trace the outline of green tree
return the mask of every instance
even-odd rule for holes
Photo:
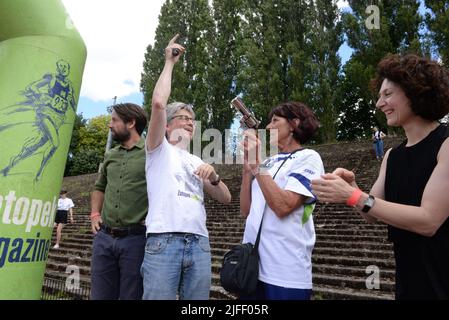
[[[426,14],[426,23],[428,28],[431,32],[431,36],[433,40],[434,44],[437,48],[443,62],[445,66],[449,66],[449,0],[425,0],[425,4],[431,11]]]
[[[323,141],[330,141],[335,140],[336,131],[335,124],[336,111],[335,106],[336,93],[333,89],[338,80],[338,74],[340,67],[340,59],[337,54],[342,42],[342,29],[339,20],[339,12],[335,1],[314,0],[314,1],[274,0],[247,1],[244,9],[243,38],[240,48],[242,60],[238,82],[245,99],[262,121],[262,126],[266,125],[269,112],[274,106],[283,101],[294,100],[303,101],[312,108],[320,119],[322,124],[321,134],[318,140]]]
[[[79,133],[80,129],[86,125],[87,119],[84,119],[82,113],[78,114],[76,114],[71,138],[69,150],[67,158],[65,170],[64,175],[68,175],[68,174],[71,169],[73,156],[76,151],[77,147],[79,143]]]
[[[208,46],[213,36],[213,21],[207,0],[167,0],[162,7],[156,34],[154,46],[148,46],[145,58],[141,82],[141,88],[144,95],[144,103],[150,112],[152,92],[164,65],[164,49],[171,38],[178,32],[181,36],[178,42],[186,47],[186,51],[174,70],[170,101],[181,101],[193,104],[197,119],[207,124],[209,119],[207,108],[208,99],[207,68],[209,64],[209,50]]]
[[[210,116],[208,126],[222,131],[229,128],[232,122],[235,113],[230,107],[230,101],[234,98],[237,93],[236,88],[236,77],[239,70],[239,62],[237,48],[240,37],[240,29],[241,19],[240,14],[243,4],[242,0],[230,0],[226,1],[218,0],[213,0],[213,13],[215,34],[210,40],[209,48],[210,56],[210,62],[207,68],[207,77],[208,93],[207,112]]]
[[[359,138],[367,138],[370,133],[369,126],[375,124],[375,111],[371,103],[367,103],[371,97],[366,91],[366,85],[372,76],[373,72],[372,67],[367,67],[356,59],[352,59],[344,65],[342,79],[338,89],[338,94],[340,98],[337,103],[338,113],[338,125],[337,140],[353,140]]]
[[[376,96],[372,94],[369,88],[369,80],[374,77],[377,64],[387,53],[405,53],[409,52],[424,54],[426,47],[422,42],[419,32],[423,19],[418,10],[420,4],[420,0],[392,0],[388,1],[358,0],[348,0],[351,11],[342,13],[342,20],[348,44],[354,51],[348,67],[344,69],[342,87],[338,90],[340,94],[339,110],[344,116],[340,118],[338,127],[339,137],[344,139],[361,136],[362,131],[370,135],[371,126],[376,125],[386,128],[386,119],[377,111],[373,119],[371,111],[375,109]],[[369,5],[375,5],[379,10],[379,25],[375,27],[370,19],[376,15],[374,11],[366,12]],[[366,111],[366,115],[356,118],[349,115],[354,112],[355,108]],[[356,95],[348,91],[350,85],[357,91]]]
[[[243,95],[246,102],[253,110],[258,118],[262,120],[261,126],[266,126],[269,111],[280,102],[292,99],[304,100],[305,94],[305,88],[304,77],[305,67],[310,58],[305,52],[305,34],[310,25],[307,1],[279,0],[256,0],[254,1],[246,1],[243,9],[242,34],[242,40],[239,47],[240,67],[237,84],[238,89]]]
[[[342,26],[339,20],[339,12],[335,1],[321,0],[315,0],[315,10],[309,12],[313,14],[312,27],[309,32],[310,48],[308,49],[311,60],[307,69],[306,83],[309,93],[306,103],[312,107],[320,120],[321,124],[320,135],[317,140],[324,142],[331,142],[336,140],[336,123],[337,115],[336,100],[337,96],[334,88],[339,79],[340,59],[338,55],[338,51],[343,41],[342,32]]]
[[[71,147],[65,171],[65,175],[77,175],[97,172],[99,164],[103,160],[108,133],[109,129],[108,124],[110,120],[110,115],[101,115],[93,118],[87,121],[80,115],[78,115],[75,124],[76,131],[74,131],[76,142]],[[77,129],[77,122],[79,121],[81,125]]]
[[[82,148],[76,152],[71,159],[71,165],[69,170],[67,174],[68,176],[72,176],[85,174],[94,173],[98,171],[99,165],[103,160],[103,155],[96,150],[90,149],[86,149]]]
[[[109,129],[108,124],[110,120],[110,115],[101,115],[90,119],[84,127],[80,128],[79,135],[79,143],[77,147],[77,151],[82,149],[89,150],[96,150],[100,154],[104,154],[107,140],[108,133]]]

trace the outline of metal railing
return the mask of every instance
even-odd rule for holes
[[[88,300],[90,296],[90,286],[80,283],[75,285],[68,280],[64,280],[55,278],[45,277],[43,283],[41,296],[41,300]]]

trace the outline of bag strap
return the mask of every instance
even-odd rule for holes
[[[254,245],[254,250],[251,252],[259,252],[257,251],[259,244],[260,240],[260,236],[263,222],[264,216],[265,211],[267,207],[267,203],[265,201],[265,206],[262,215],[262,217],[258,232],[255,244]],[[274,179],[281,168],[290,157],[295,153],[303,149],[302,147],[291,152],[283,161],[275,173],[272,178]]]

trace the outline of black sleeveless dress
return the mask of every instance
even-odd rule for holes
[[[449,219],[446,220],[433,237],[427,237],[388,225],[388,239],[393,242],[396,265],[396,299],[449,299]],[[385,184],[385,200],[406,205],[420,206],[424,189],[437,163],[437,156],[443,142],[449,135],[449,131],[446,126],[440,125],[421,141],[415,145],[406,148],[406,140],[391,151],[388,157]],[[449,190],[440,190],[448,196]]]

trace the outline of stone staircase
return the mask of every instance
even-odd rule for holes
[[[386,239],[386,226],[382,224],[368,224],[350,208],[343,205],[324,204],[318,203],[314,213],[314,219],[317,239],[313,254],[313,267],[314,299],[393,299],[394,285],[394,262],[392,246]],[[75,211],[75,223],[66,225],[63,231],[63,237],[60,249],[50,249],[45,278],[58,280],[64,284],[74,267],[79,271],[80,286],[90,288],[90,269],[91,247],[93,237],[90,230],[89,211],[89,198],[97,174],[75,177],[66,177],[63,182],[63,187],[67,189],[76,206]],[[245,220],[239,214],[240,165],[216,165],[216,169],[229,188],[233,197],[232,203],[227,207],[209,198],[205,200],[206,209],[208,214],[207,225],[209,231],[212,254],[212,278],[211,299],[234,299],[235,297],[227,292],[220,286],[219,275],[223,255],[233,246],[242,241]],[[321,154],[327,173],[339,167],[355,170],[359,187],[368,192],[377,177],[380,164],[372,154],[370,142],[353,142],[316,146],[312,147]],[[373,282],[373,271],[378,273],[379,289],[368,289]],[[387,139],[386,148],[398,143],[398,139]],[[88,299],[86,294],[71,294],[71,298]],[[45,281],[43,291],[54,291]]]

